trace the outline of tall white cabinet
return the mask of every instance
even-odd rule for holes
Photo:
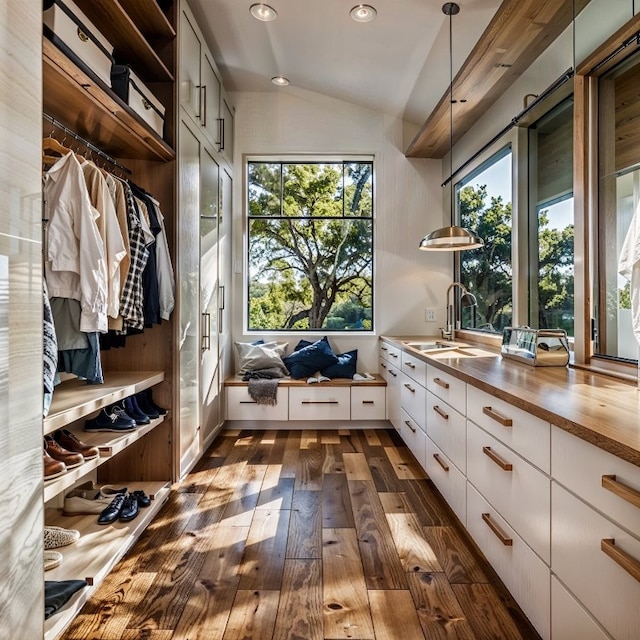
[[[178,474],[183,475],[191,468],[214,437],[223,422],[222,382],[225,376],[224,364],[228,359],[228,323],[225,316],[229,289],[227,281],[230,276],[231,211],[233,140],[233,109],[221,83],[220,76],[200,29],[187,3],[182,1],[179,14],[178,115],[178,164],[179,274],[179,319],[180,379],[178,405],[180,414]]]

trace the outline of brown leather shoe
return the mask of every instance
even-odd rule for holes
[[[97,447],[89,445],[81,441],[70,431],[66,429],[60,429],[54,433],[54,439],[59,445],[68,451],[81,454],[85,460],[93,459],[99,456],[99,450]]]
[[[81,465],[84,461],[84,457],[79,453],[72,452],[65,449],[58,443],[54,440],[51,435],[45,436],[45,451],[55,460],[61,461],[65,464],[67,469],[73,468]]]
[[[45,449],[43,452],[44,476],[44,480],[49,480],[63,475],[67,470],[66,465],[62,462],[54,459],[49,455]],[[46,441],[45,446],[46,448]]]

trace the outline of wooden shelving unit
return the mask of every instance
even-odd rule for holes
[[[160,8],[156,0],[120,0],[119,3],[125,10],[147,39],[164,39],[168,40],[176,37],[176,31]]]
[[[133,20],[134,15],[129,14],[118,0],[77,0],[78,6],[94,24],[99,24],[101,32],[114,47],[114,58],[133,64],[137,74],[145,81],[173,81],[173,75]],[[168,34],[168,38],[175,37],[175,32],[156,3],[150,0],[143,2],[129,2],[127,6],[133,6],[137,19],[148,21],[156,31],[161,24],[160,30]],[[172,37],[169,28],[173,33]]]

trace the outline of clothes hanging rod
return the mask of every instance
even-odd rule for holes
[[[540,94],[519,113],[502,129],[476,152],[454,171],[451,174],[440,186],[445,187],[465,168],[488,149],[511,129],[519,123],[522,118],[550,95],[557,89],[574,76],[574,69],[570,68]]]
[[[111,156],[103,151],[93,144],[75,132],[51,115],[43,111],[43,118],[49,122],[55,127],[62,130],[91,151],[117,168],[129,175],[133,174],[131,170],[117,161]]]

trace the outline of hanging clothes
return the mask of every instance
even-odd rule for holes
[[[57,341],[51,308],[47,288],[46,281],[43,281],[43,357],[44,361],[43,374],[44,393],[43,406],[43,417],[47,416],[50,408],[55,384],[55,377],[57,369],[58,359],[58,350]]]
[[[632,326],[634,334],[639,345],[640,345],[640,202],[639,202],[626,235],[620,255],[618,265],[618,270],[620,274],[630,279],[631,306],[632,316]]]
[[[149,195],[148,197],[152,207],[154,208],[161,229],[156,238],[156,256],[157,272],[159,295],[159,309],[161,319],[168,320],[175,306],[175,280],[164,221],[164,217],[161,211],[158,201]]]

